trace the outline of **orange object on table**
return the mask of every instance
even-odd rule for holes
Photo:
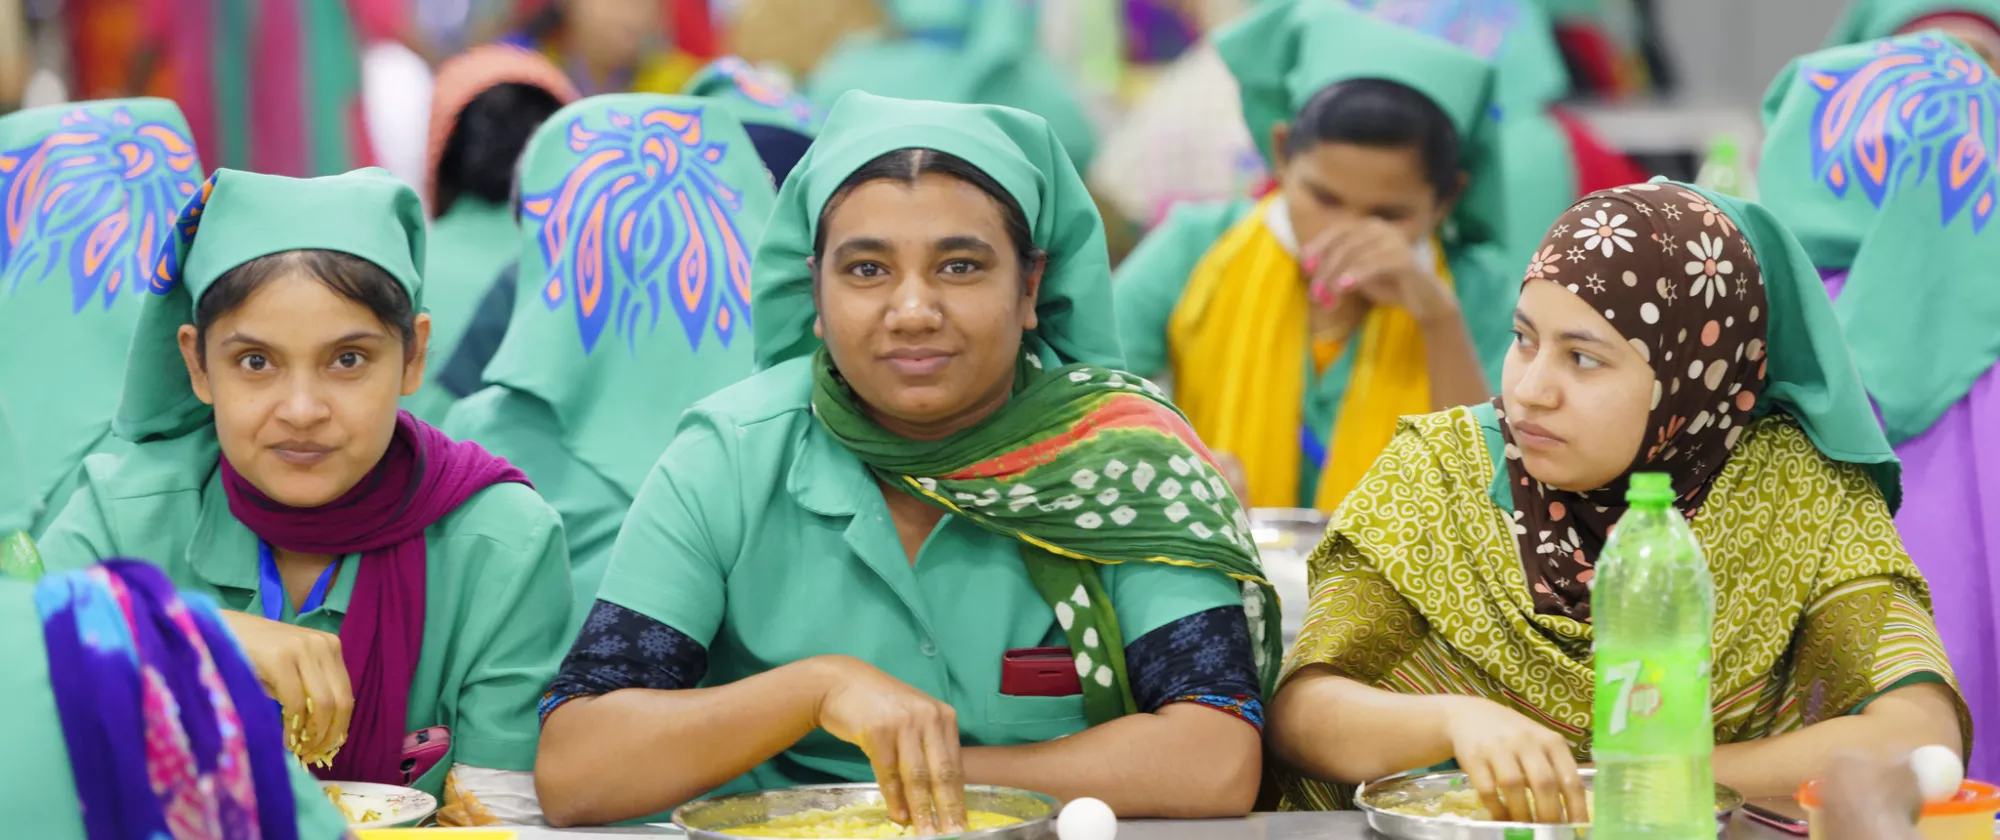
[[[1917,829],[1924,840],[1990,840],[1994,837],[1996,814],[2000,814],[2000,788],[1988,783],[1968,780],[1963,782],[1957,794],[1948,800],[1925,803]],[[1808,814],[1811,840],[1820,840],[1823,836],[1819,815],[1822,807],[1818,779],[1804,784],[1795,797]]]

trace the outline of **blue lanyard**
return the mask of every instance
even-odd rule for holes
[[[276,565],[273,553],[268,543],[260,540],[258,544],[260,568],[260,599],[264,616],[271,621],[282,621],[285,609],[289,599]],[[324,603],[332,580],[339,563],[337,559],[324,569],[315,582],[298,614],[302,615],[320,608]]]
[[[1327,443],[1320,441],[1310,426],[1302,423],[1301,428],[1301,448],[1307,463],[1324,468],[1329,453]]]

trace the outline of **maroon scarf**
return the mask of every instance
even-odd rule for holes
[[[350,604],[339,633],[344,663],[350,678],[355,703],[347,742],[327,769],[314,771],[326,779],[399,784],[409,693],[419,658],[425,625],[426,561],[425,530],[482,489],[500,483],[531,484],[522,472],[475,444],[455,442],[406,412],[400,412],[394,436],[381,462],[352,489],[333,502],[311,509],[287,507],[266,497],[233,469],[226,457],[220,462],[231,514],[263,540],[288,551],[312,554],[361,554]]]

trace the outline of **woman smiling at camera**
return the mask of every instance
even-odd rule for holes
[[[1844,749],[1886,750],[1940,743],[1961,749],[1970,731],[1930,614],[1928,589],[1894,529],[1898,466],[1875,421],[1816,273],[1795,240],[1763,209],[1667,182],[1598,191],[1573,206],[1549,233],[1548,245],[1584,249],[1581,261],[1532,265],[1523,284],[1501,395],[1495,402],[1405,420],[1393,444],[1339,511],[1311,564],[1313,599],[1272,713],[1271,747],[1281,763],[1304,777],[1346,785],[1456,759],[1494,813],[1549,822],[1583,808],[1576,764],[1588,760],[1593,690],[1590,579],[1633,472],[1667,473],[1714,575],[1714,779],[1752,797],[1786,795],[1817,774],[1826,757]],[[1292,806],[1331,807],[1341,792],[1288,774],[1280,777]]]
[[[910,102],[855,93],[843,98],[782,192],[755,261],[753,306],[760,373],[694,407],[632,505],[594,609],[547,699],[537,782],[552,823],[596,823],[642,818],[704,795],[814,783],[879,780],[894,817],[926,834],[964,826],[963,784],[995,784],[1104,799],[1125,816],[1213,817],[1247,812],[1259,788],[1261,698],[1277,659],[1276,605],[1262,579],[1241,509],[1184,421],[1148,382],[1120,373],[1101,224],[1080,180],[1044,120],[1009,108]],[[1004,663],[1036,650],[1066,680],[1028,680]]]
[[[213,596],[268,691],[284,706],[287,745],[327,779],[413,786],[445,799],[445,821],[526,820],[537,816],[530,779],[535,747],[535,699],[559,662],[570,605],[568,566],[558,519],[515,469],[474,445],[455,443],[396,407],[422,383],[430,321],[423,309],[424,217],[415,193],[378,169],[309,181],[221,170],[182,213],[137,326],[114,432],[137,445],[128,454],[87,459],[83,484],[41,542],[51,571],[118,557],[145,559],[165,569],[176,587]]]

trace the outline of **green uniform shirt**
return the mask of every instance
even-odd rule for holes
[[[8,836],[49,840],[86,840],[62,726],[51,686],[41,620],[33,601],[34,583],[0,576],[0,637],[8,642],[0,647],[0,696],[6,697],[5,713],[0,713],[0,813],[5,815]],[[320,792],[319,785],[298,762],[291,762],[291,778],[301,840],[332,840],[345,836],[346,821]]]
[[[432,318],[425,383],[417,393],[403,400],[403,407],[431,425],[441,425],[456,398],[437,381],[473,319],[474,310],[503,267],[517,259],[520,235],[510,208],[462,195],[447,213],[431,222],[424,286],[425,308]]]
[[[567,649],[571,595],[561,526],[553,511],[529,487],[499,483],[480,492],[426,530],[427,582],[424,638],[408,704],[408,731],[442,725],[451,729],[451,753],[414,786],[441,796],[445,771],[454,763],[512,771],[532,771],[539,729],[536,705]],[[219,447],[211,429],[177,438],[143,444],[122,458],[89,458],[78,493],[39,544],[48,571],[67,571],[115,556],[142,559],[162,566],[178,588],[212,595],[223,608],[261,616],[257,537],[230,514],[218,469],[188,471],[187,463],[218,463]],[[320,609],[298,616],[286,605],[284,622],[337,634],[357,576],[342,568]],[[357,561],[351,556],[340,559],[345,567]]]
[[[494,455],[500,456],[531,477],[539,494],[559,513],[567,542],[574,607],[566,638],[572,637],[593,603],[610,558],[612,546],[632,502],[632,496],[563,447],[560,425],[552,409],[539,397],[503,386],[489,386],[455,403],[443,431],[456,440],[474,440]]]
[[[796,357],[698,403],[642,487],[615,548],[599,597],[672,626],[708,648],[707,685],[726,684],[804,658],[834,654],[852,655],[955,707],[966,745],[1013,745],[1048,741],[1086,729],[1082,697],[1012,697],[999,694],[1002,654],[1010,649],[1067,645],[1053,612],[1031,583],[1015,542],[950,516],[939,524],[912,565],[902,546],[879,487],[859,460],[823,430],[810,412],[811,359]],[[1199,611],[1243,604],[1237,583],[1215,572],[1148,563],[1099,569],[1127,641]],[[727,793],[811,783],[872,780],[870,765],[861,750],[819,730],[717,792]]]

